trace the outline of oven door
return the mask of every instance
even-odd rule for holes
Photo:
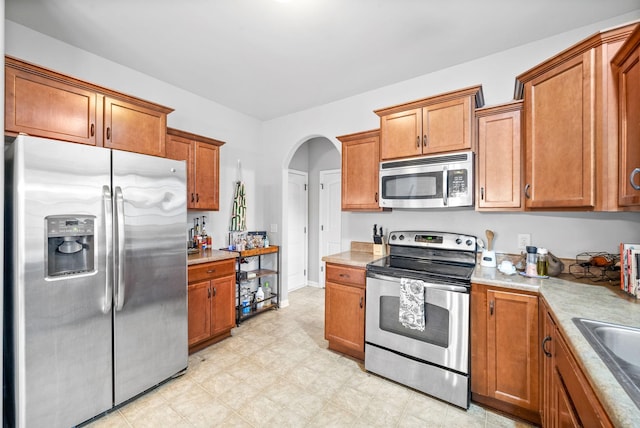
[[[403,326],[399,320],[400,278],[376,274],[368,273],[366,281],[366,342],[370,344],[420,360],[454,370],[468,375],[469,357],[469,295],[466,287],[425,283],[425,309],[426,325],[424,331],[415,330]]]

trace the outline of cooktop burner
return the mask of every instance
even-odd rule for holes
[[[476,257],[476,237],[447,232],[413,231],[401,231],[389,233],[390,249],[390,255],[371,263],[367,265],[367,271],[389,276],[410,278],[468,285],[475,265]]]

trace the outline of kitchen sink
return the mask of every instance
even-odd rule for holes
[[[573,318],[574,322],[590,344],[602,359],[618,381],[634,402],[640,409],[640,328],[636,328],[581,318]]]

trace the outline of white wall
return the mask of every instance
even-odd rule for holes
[[[175,108],[168,118],[169,126],[226,141],[221,150],[221,206],[219,212],[205,212],[216,247],[225,245],[238,159],[242,165],[242,177],[246,184],[248,199],[248,228],[254,230],[270,230],[270,225],[275,224],[279,233],[269,233],[273,243],[286,242],[286,212],[283,208],[283,196],[286,192],[286,170],[297,148],[314,137],[325,137],[339,149],[340,143],[334,136],[378,128],[379,120],[373,110],[477,84],[482,84],[487,106],[512,100],[515,76],[595,32],[640,18],[640,9],[635,12],[483,58],[318,107],[262,123],[191,93],[68,45],[9,21],[5,21],[6,53],[104,86]],[[640,213],[550,213],[528,214],[480,213],[470,210],[408,211],[396,210],[390,213],[343,213],[343,250],[353,240],[369,241],[371,224],[377,223],[387,230],[397,228],[444,229],[484,236],[484,230],[491,227],[496,233],[496,250],[516,253],[516,233],[531,232],[534,244],[546,246],[558,256],[571,257],[582,251],[615,251],[619,241],[640,241]],[[282,268],[286,278],[286,248],[282,248]]]
[[[640,10],[635,12],[483,58],[318,107],[266,122],[262,134],[263,145],[270,147],[268,164],[273,168],[272,176],[277,178],[277,171],[285,165],[298,144],[313,135],[323,135],[339,147],[335,136],[379,128],[379,118],[372,112],[377,109],[477,84],[482,84],[486,105],[500,104],[512,100],[516,76],[579,41],[599,31],[640,18]],[[605,251],[616,252],[619,242],[640,241],[640,213],[536,213],[532,214],[482,213],[467,209],[446,210],[398,210],[382,213],[342,213],[342,249],[347,250],[351,240],[370,241],[370,231],[373,224],[382,225],[386,230],[411,228],[463,232],[485,238],[485,229],[494,229],[496,250],[517,254],[517,233],[531,233],[533,245],[546,246],[557,256],[571,258],[584,251]],[[278,215],[286,223],[286,214],[280,209]],[[283,259],[286,263],[286,247]]]
[[[194,211],[189,213],[189,225],[194,216],[207,215],[207,230],[214,238],[214,246],[223,248],[226,244],[235,181],[238,174],[238,159],[241,163],[242,177],[246,184],[248,213],[247,222],[249,230],[263,229],[265,225],[261,211],[265,201],[264,195],[259,194],[260,187],[256,185],[256,170],[261,169],[262,152],[267,149],[260,144],[261,122],[191,93],[49,37],[8,20],[2,20],[5,24],[6,54],[115,90],[170,107],[175,110],[168,117],[168,126],[217,139],[227,143],[220,148],[220,210],[216,212],[202,212]],[[280,241],[276,233],[271,239],[275,243]]]

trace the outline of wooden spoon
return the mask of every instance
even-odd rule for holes
[[[488,244],[487,251],[491,251],[492,247],[492,242],[494,238],[494,232],[490,230],[486,230],[486,235],[488,242]]]

